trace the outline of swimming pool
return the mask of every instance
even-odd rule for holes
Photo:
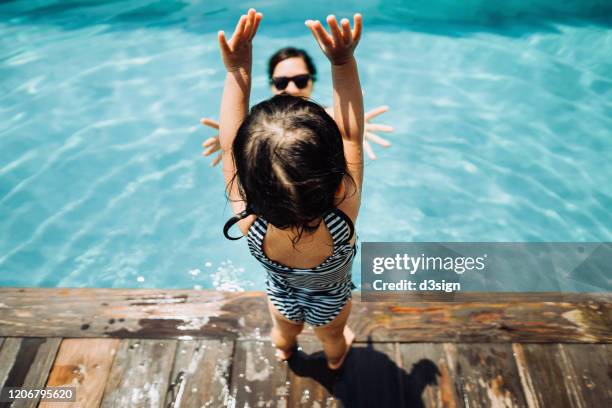
[[[0,286],[211,288],[234,290],[262,289],[264,276],[243,242],[225,241],[220,230],[231,211],[224,201],[221,173],[201,156],[201,142],[212,134],[198,123],[200,116],[217,116],[223,76],[215,38],[217,29],[229,30],[244,7],[220,1],[138,1],[103,2],[29,1],[2,2],[0,14]],[[361,241],[612,241],[612,4],[607,1],[514,1],[499,9],[485,1],[341,1],[331,11],[322,0],[303,5],[267,0],[256,3],[265,16],[256,43],[252,102],[267,98],[266,58],[285,44],[305,47],[313,56],[320,72],[314,98],[327,105],[331,100],[330,72],[325,60],[302,23],[307,18],[323,19],[330,11],[344,16],[358,10],[364,14],[365,34],[357,54],[367,109],[386,103],[392,109],[377,121],[395,126],[390,149],[375,148],[379,159],[367,162],[363,207],[357,227]],[[352,270],[358,283],[358,261]]]

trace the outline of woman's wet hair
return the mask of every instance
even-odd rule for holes
[[[311,233],[317,230],[324,214],[338,205],[336,194],[343,180],[349,180],[354,186],[354,181],[348,172],[341,134],[336,123],[321,106],[303,97],[282,94],[277,95],[254,106],[239,128],[232,147],[236,170],[232,183],[236,182],[241,196],[253,213],[260,216],[279,229],[295,228],[297,232],[293,240],[295,246],[304,232]]]
[[[306,65],[308,70],[312,77],[313,83],[316,79],[316,68],[311,58],[305,50],[300,49],[293,47],[286,47],[279,50],[272,55],[269,60],[268,65],[268,73],[270,80],[273,76],[274,71],[277,65],[284,60],[291,58],[299,57],[303,59]]]

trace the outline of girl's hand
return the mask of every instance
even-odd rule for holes
[[[252,41],[257,31],[260,22],[262,18],[262,14],[257,12],[253,9],[249,9],[247,15],[242,15],[238,22],[234,32],[230,41],[228,42],[223,31],[219,31],[218,36],[223,62],[228,72],[235,71],[239,69],[245,69],[250,70],[252,62]]]
[[[215,135],[210,137],[202,143],[202,147],[206,149],[202,153],[203,156],[209,156],[214,153],[220,150],[221,148],[220,142],[218,133]],[[212,119],[208,118],[202,118],[200,121],[202,125],[208,126],[214,129],[218,130],[219,126],[218,122]],[[211,166],[215,166],[221,161],[223,152],[219,152],[214,158],[211,163]]]
[[[351,31],[350,23],[348,19],[341,19],[340,27],[334,15],[327,16],[327,22],[332,35],[330,36],[322,25],[320,21],[307,20],[305,24],[310,29],[322,50],[333,65],[342,65],[352,59],[354,51],[360,39],[362,28],[362,18],[360,14],[354,14],[354,30]]]

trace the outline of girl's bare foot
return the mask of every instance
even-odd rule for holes
[[[291,357],[293,349],[293,347],[289,350],[288,351],[277,347],[275,353],[276,358],[280,361],[286,361]]]
[[[278,360],[281,361],[285,361],[289,360],[292,355],[294,350],[298,348],[297,343],[296,343],[288,349],[286,350],[282,348],[278,347],[276,347],[275,355]]]
[[[334,363],[328,362],[328,367],[332,370],[338,370],[342,365],[351,348],[353,342],[355,338],[355,333],[347,326],[344,327],[343,333],[346,343],[346,348],[345,352],[338,362]]]

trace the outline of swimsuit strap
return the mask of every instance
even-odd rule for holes
[[[341,220],[345,223],[349,230],[349,235],[345,242],[341,242],[340,244],[349,243],[352,238],[354,234],[355,229],[354,225],[352,221],[348,215],[338,208],[333,208],[324,215],[324,219],[330,214],[334,214]],[[230,227],[241,219],[245,217],[250,214],[254,214],[251,208],[247,206],[247,209],[239,214],[231,218],[226,224],[224,228],[224,235],[229,239],[236,240],[242,237],[229,237],[228,232]],[[247,236],[252,235],[251,231],[255,226],[259,221],[265,225],[266,230],[268,222],[261,216],[257,216],[254,222],[250,227]],[[260,242],[263,243],[263,237]]]
[[[349,243],[351,239],[353,236],[355,230],[354,225],[352,221],[348,215],[338,208],[336,207],[331,210],[334,214],[344,221],[347,226],[349,229],[349,235],[345,242],[345,243]]]
[[[230,240],[235,240],[242,239],[243,235],[237,237],[233,237],[229,235],[229,229],[235,224],[249,215],[254,213],[253,208],[248,204],[245,210],[235,215],[228,220],[224,226],[223,231],[225,237]]]

